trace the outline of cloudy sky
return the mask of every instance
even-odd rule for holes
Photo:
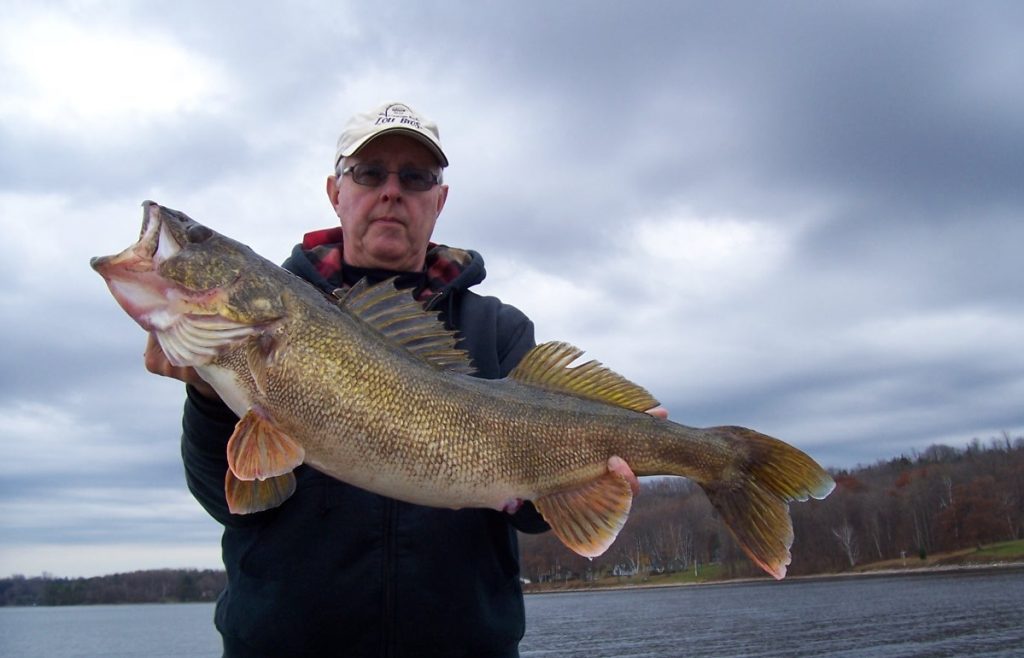
[[[7,2],[0,23],[0,340],[0,574],[90,575],[157,567],[219,567],[219,529],[188,495],[178,449],[182,386],[143,371],[144,334],[117,306],[87,260],[122,250],[137,238],[144,198],[176,208],[280,262],[305,231],[336,223],[323,189],[338,131],[348,115],[393,98],[438,121],[451,165],[445,176],[452,189],[434,239],[482,252],[490,273],[481,290],[517,305],[535,320],[539,340],[566,339],[648,388],[686,425],[742,424],[784,438],[831,467],[853,467],[925,448],[1024,433],[1024,269],[1024,8],[1013,2],[433,2],[259,2],[111,2],[83,0],[71,2]]]

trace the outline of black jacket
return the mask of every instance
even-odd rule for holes
[[[223,637],[226,656],[516,656],[525,625],[515,528],[536,533],[548,528],[529,503],[515,515],[480,509],[446,510],[403,503],[345,484],[304,465],[296,469],[297,492],[278,508],[244,517],[228,513],[223,488],[226,469],[226,443],[238,418],[222,403],[209,401],[189,388],[184,412],[182,450],[188,486],[201,505],[225,527],[221,546],[229,584],[217,602],[215,622]],[[517,309],[467,290],[485,277],[482,259],[477,253],[434,247],[427,271],[446,271],[448,276],[430,276],[428,307],[438,308],[451,327],[458,329],[480,377],[497,378],[507,375],[534,343],[532,322]],[[340,272],[331,274],[307,245],[298,245],[284,266],[327,292],[338,287]],[[430,269],[431,261],[447,266]]]

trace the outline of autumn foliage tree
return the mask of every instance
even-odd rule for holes
[[[825,501],[809,501],[791,506],[795,538],[790,574],[842,571],[869,561],[926,556],[934,552],[975,547],[981,544],[1024,537],[1024,437],[1013,439],[1006,435],[985,445],[976,439],[962,449],[941,445],[932,446],[922,452],[848,470],[834,471],[837,488]],[[760,573],[743,555],[697,485],[681,478],[652,478],[646,481],[626,525],[607,554],[590,561],[575,555],[550,534],[521,537],[522,574],[533,582],[585,580],[599,577],[642,578],[654,573],[697,571],[711,563],[720,563],[727,576],[746,576]]]

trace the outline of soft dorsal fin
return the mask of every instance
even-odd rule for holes
[[[347,290],[334,290],[340,306],[352,315],[375,329],[390,341],[404,348],[421,359],[439,368],[465,374],[471,374],[475,372],[467,352],[455,347],[457,340],[456,333],[445,328],[435,313],[425,311],[408,290],[397,289],[394,284],[395,279],[391,278],[377,284],[369,284],[364,278]]]
[[[637,411],[644,411],[658,406],[658,402],[643,388],[593,360],[574,367],[569,367],[584,351],[564,342],[552,341],[537,346],[527,353],[509,376],[516,381],[555,391],[606,403]]]

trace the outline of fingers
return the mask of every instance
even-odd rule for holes
[[[167,359],[154,334],[149,333],[144,353],[144,363],[147,370],[152,373],[164,376],[170,376],[169,369],[173,368]]]
[[[638,478],[626,462],[618,456],[612,456],[608,461],[607,465],[609,472],[616,473],[625,479],[629,484],[632,490],[633,495],[636,496],[640,493],[640,484]],[[661,420],[667,420],[669,414],[667,408],[658,406],[645,411],[649,414]]]
[[[625,479],[630,485],[634,496],[638,495],[640,491],[640,484],[637,477],[627,463],[618,456],[613,456],[608,461],[607,465],[609,472],[616,473]],[[645,411],[647,413],[661,420],[667,420],[669,414],[667,409],[662,406],[657,406]]]
[[[669,415],[668,410],[662,406],[658,406],[645,411],[649,414],[655,417],[663,420],[667,420]]]
[[[633,495],[636,496],[640,493],[640,484],[638,479],[632,470],[624,460],[617,456],[612,456],[608,461],[607,466],[609,472],[617,474],[624,478],[629,484],[632,490]]]
[[[168,360],[154,334],[150,333],[148,337],[144,353],[144,363],[147,370],[154,374],[175,379],[191,385],[204,396],[213,399],[219,397],[215,390],[204,380],[200,377],[194,368],[175,366]]]

